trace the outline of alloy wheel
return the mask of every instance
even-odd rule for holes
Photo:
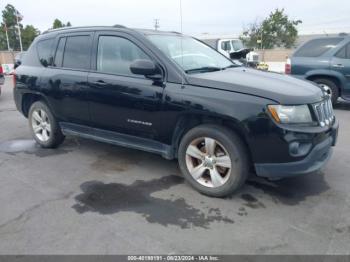
[[[216,188],[224,185],[228,180],[231,174],[232,162],[227,150],[216,140],[212,138],[206,137],[201,137],[203,138],[198,138],[192,141],[187,148],[186,153],[186,165],[192,177],[199,183],[204,186],[211,188]]]
[[[331,99],[332,97],[332,90],[328,85],[324,84],[319,84],[319,85],[330,97]]]
[[[32,122],[32,127],[34,134],[39,140],[43,142],[47,142],[50,138],[52,132],[51,130],[51,126],[49,118],[46,112],[42,109],[37,109],[33,111],[32,115],[31,124]]]

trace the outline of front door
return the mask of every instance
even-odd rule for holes
[[[134,75],[130,70],[130,64],[137,59],[146,59],[155,60],[141,46],[143,45],[127,35],[114,33],[101,33],[95,35],[93,63],[95,71],[88,74],[88,81],[90,86],[89,101],[90,114],[94,127],[126,134],[135,135],[147,138],[155,139],[158,135],[156,130],[158,130],[160,109],[162,100],[163,88],[161,84],[157,84],[152,80],[140,75]]]
[[[331,64],[332,70],[334,70],[340,72],[344,77],[344,87],[342,91],[342,97],[346,97],[346,98],[350,99],[350,43],[348,43],[348,44],[338,51],[336,55],[332,58]]]

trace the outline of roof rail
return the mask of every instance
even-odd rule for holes
[[[98,28],[105,27],[122,28],[127,28],[126,26],[115,24],[117,25],[109,26],[84,26],[68,27],[63,27],[55,29],[50,29],[43,32],[42,34],[44,34],[52,32],[63,31],[73,29],[81,29]]]
[[[93,26],[79,26],[77,27],[64,27],[53,29],[49,29],[43,32],[42,34],[44,34],[52,32],[62,31],[72,29],[79,29],[90,28]]]
[[[118,24],[113,25],[114,28],[128,28],[126,26]]]

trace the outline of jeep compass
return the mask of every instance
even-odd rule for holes
[[[14,95],[17,108],[29,121],[29,126],[35,140],[44,148],[54,148],[61,144],[67,135],[75,135],[120,146],[124,146],[162,155],[165,159],[178,159],[180,170],[189,183],[201,193],[212,196],[221,197],[235,192],[245,181],[250,173],[255,172],[258,176],[275,179],[315,172],[325,165],[336,142],[338,124],[334,115],[329,95],[314,84],[288,76],[260,71],[238,66],[217,51],[197,39],[174,32],[131,29],[121,26],[108,27],[87,27],[58,29],[46,32],[35,39],[16,71],[16,81]]]

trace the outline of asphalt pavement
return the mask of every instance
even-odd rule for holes
[[[225,199],[211,198],[201,195],[190,187],[181,176],[176,161],[169,161],[152,154],[73,137],[69,137],[62,146],[55,150],[39,148],[31,137],[27,121],[15,108],[12,95],[12,81],[8,78],[3,88],[0,102],[0,254],[191,254],[350,254],[350,104],[342,100],[336,107],[335,113],[340,122],[339,139],[332,158],[324,170],[314,174],[273,182],[253,177],[237,194]]]

